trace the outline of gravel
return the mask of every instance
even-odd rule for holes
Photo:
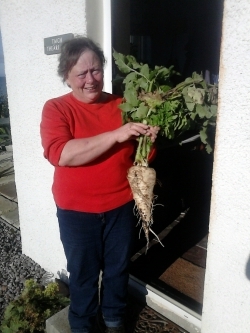
[[[8,225],[0,220],[0,322],[2,321],[5,308],[9,303],[20,295],[24,287],[25,280],[32,278],[36,281],[40,283],[42,281],[42,277],[47,273],[44,269],[30,258],[23,254],[21,248],[21,235],[19,230]]]

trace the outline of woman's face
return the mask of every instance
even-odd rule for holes
[[[91,50],[86,50],[88,51],[83,52],[76,63],[68,74],[66,82],[71,88],[73,92],[74,97],[83,102],[88,103],[97,103],[100,99],[102,94],[103,84],[103,69],[100,61],[97,55]]]

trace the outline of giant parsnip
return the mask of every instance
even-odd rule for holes
[[[118,69],[126,76],[122,79],[124,86],[123,101],[120,105],[122,112],[124,123],[131,122],[142,122],[149,125],[161,127],[159,134],[171,140],[177,140],[186,131],[192,129],[196,130],[200,135],[201,140],[204,144],[208,153],[212,151],[209,133],[211,129],[215,128],[217,109],[217,102],[218,90],[216,85],[211,85],[206,83],[202,76],[194,72],[192,76],[175,86],[173,84],[171,80],[172,75],[176,73],[173,67],[168,68],[161,66],[156,66],[151,70],[147,64],[140,63],[131,55],[126,56],[120,53],[114,51],[113,56]],[[153,232],[151,228],[153,221],[152,215],[154,200],[153,188],[156,182],[156,174],[154,169],[148,167],[148,158],[152,144],[151,140],[146,136],[141,135],[138,140],[138,146],[133,167],[128,172],[128,178],[136,205],[139,216],[148,244],[149,240],[149,231]]]

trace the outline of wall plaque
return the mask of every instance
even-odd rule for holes
[[[45,38],[44,39],[44,51],[46,55],[57,54],[61,52],[61,44],[65,41],[74,38],[74,34],[73,33],[69,33],[67,34],[61,35]]]

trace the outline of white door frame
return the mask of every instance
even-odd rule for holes
[[[107,92],[112,93],[112,28],[111,7],[111,0],[103,0],[103,50],[106,60],[106,64],[104,72],[104,90]]]
[[[178,302],[149,285],[141,281],[134,276],[130,275],[129,284],[129,293],[134,296],[141,301],[145,301],[148,306],[170,320],[186,330],[190,333],[201,333],[201,315],[193,311],[187,307]]]

